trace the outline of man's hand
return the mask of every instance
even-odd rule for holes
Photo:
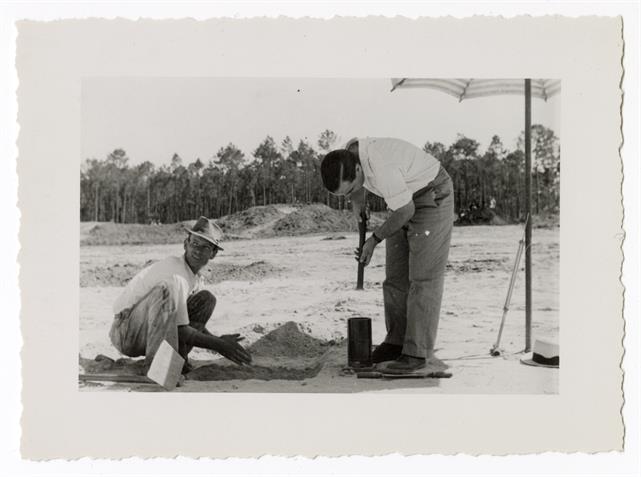
[[[242,336],[238,333],[233,334],[221,335],[220,338],[234,342],[239,342],[245,339],[246,338]]]
[[[188,325],[180,325],[178,329],[179,340],[189,345],[207,349],[220,353],[221,355],[239,365],[247,364],[251,362],[251,355],[237,342],[243,339],[239,334],[224,335],[220,337],[212,335],[208,330],[200,331]]]
[[[362,250],[359,257],[359,250],[357,249],[355,250],[356,260],[363,264],[365,267],[369,264],[375,248],[378,243],[374,237],[370,236],[365,242],[363,246]]]
[[[242,365],[251,363],[251,356],[242,346],[237,343],[237,340],[220,337],[216,347],[216,351],[226,358],[239,365]],[[226,335],[230,337],[235,335]]]

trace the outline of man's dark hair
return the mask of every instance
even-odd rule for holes
[[[321,163],[321,173],[324,186],[331,192],[335,192],[339,188],[341,181],[353,181],[356,176],[356,166],[358,161],[355,155],[344,149],[340,149],[329,152],[324,158]],[[343,171],[342,178],[340,177],[341,171],[341,165]]]

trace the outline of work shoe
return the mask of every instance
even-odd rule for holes
[[[426,367],[426,359],[402,354],[398,359],[382,363],[377,369],[383,373],[396,374],[410,374],[423,369]]]
[[[434,356],[428,359],[420,358],[407,355],[402,355],[398,360],[381,363],[377,366],[377,370],[383,373],[403,375],[406,374],[435,374],[444,373],[449,367],[448,365],[438,358]]]
[[[395,345],[383,342],[373,350],[372,356],[372,363],[378,363],[395,360],[401,356],[402,350],[402,345]]]

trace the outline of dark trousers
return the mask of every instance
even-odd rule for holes
[[[446,265],[448,257],[454,214],[453,190],[451,178],[442,167],[439,174],[429,186],[414,195],[415,213],[411,220],[400,230],[386,239],[386,277],[383,285],[384,305],[387,334],[385,342],[403,347],[402,353],[417,357],[430,357],[434,350],[439,320]]]

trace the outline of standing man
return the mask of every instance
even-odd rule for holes
[[[190,351],[195,346],[215,351],[239,365],[251,363],[251,356],[238,342],[243,339],[237,334],[232,335],[214,336],[205,327],[212,314],[217,301],[212,293],[203,289],[204,281],[199,272],[221,249],[222,231],[211,221],[205,217],[200,217],[192,229],[186,229],[188,235],[184,242],[184,255],[165,258],[145,268],[132,278],[114,304],[115,317],[110,332],[112,344],[123,354],[131,357],[145,356],[146,365],[150,365],[159,346],[164,339],[185,359],[184,374],[191,369],[187,359]]]
[[[324,185],[333,194],[347,197],[352,201],[354,215],[360,220],[360,211],[365,205],[365,189],[383,198],[391,212],[388,218],[366,241],[358,258],[364,265],[368,264],[375,248],[381,241],[386,240],[386,277],[383,284],[384,308],[387,333],[385,341],[373,351],[373,360],[383,372],[398,374],[410,374],[425,368],[441,370],[447,367],[433,355],[439,319],[445,272],[454,218],[453,187],[451,179],[437,159],[415,146],[403,140],[390,138],[362,138],[351,140],[345,148],[328,153],[322,161],[321,172]]]

